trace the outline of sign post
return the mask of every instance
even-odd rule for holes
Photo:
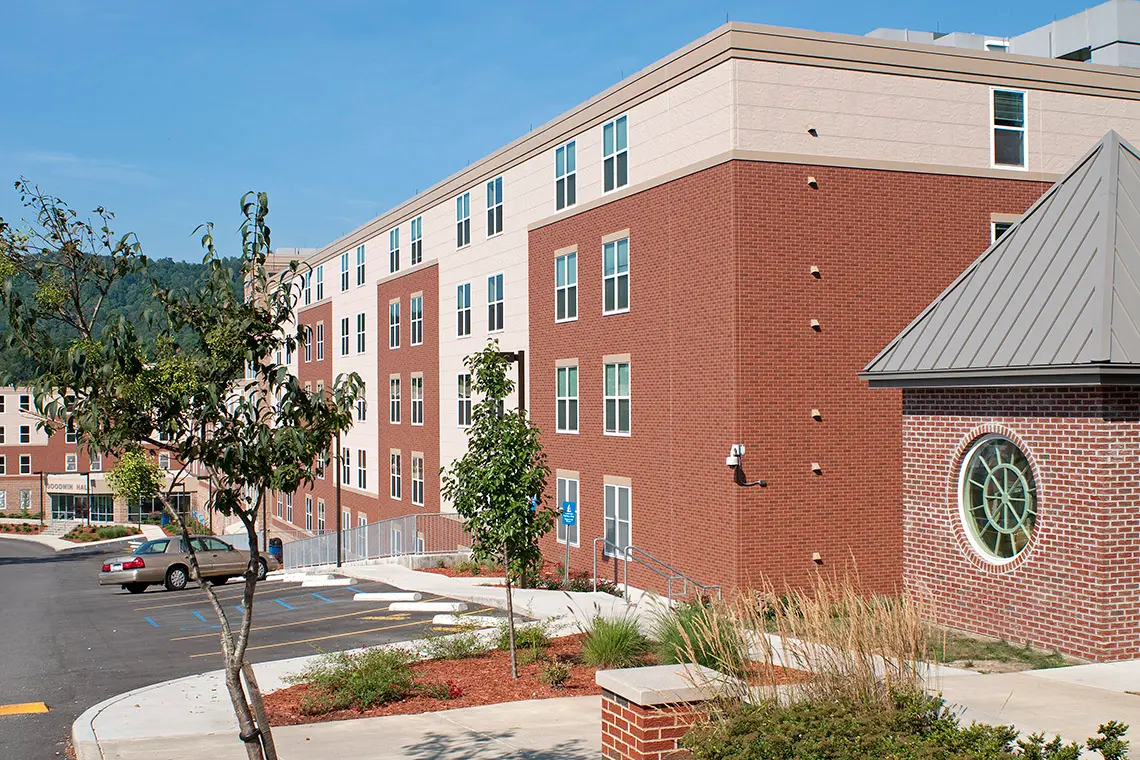
[[[577,502],[569,501],[562,502],[561,519],[564,528],[565,546],[564,583],[568,583],[569,579],[570,555],[570,550],[569,527],[576,526],[577,520]]]

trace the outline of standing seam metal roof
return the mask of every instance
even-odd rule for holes
[[[1110,131],[901,333],[867,365],[861,376],[879,386],[902,380],[934,385],[940,379],[962,380],[1022,376],[1067,376],[1088,373],[1094,367],[1112,372],[1140,369],[1140,154],[1114,131]]]

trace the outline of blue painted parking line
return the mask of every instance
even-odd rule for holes
[[[287,610],[295,610],[295,607],[288,604],[281,599],[275,599],[274,601],[279,605],[283,607]]]
[[[332,603],[336,600],[327,598],[318,593],[313,592],[312,596],[325,602]]]
[[[160,628],[159,624],[154,621],[151,617],[145,617],[144,619],[151,625],[155,628]]]
[[[196,611],[192,611],[192,614],[199,620],[203,622],[205,622],[205,618],[204,617],[200,612]]]

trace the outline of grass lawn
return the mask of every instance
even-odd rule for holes
[[[955,631],[937,630],[931,632],[930,638],[932,654],[935,660],[941,663],[953,663],[962,667],[990,672],[1053,668],[1076,664],[1061,654],[1013,644],[1005,641],[986,639]]]

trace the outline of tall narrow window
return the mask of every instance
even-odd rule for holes
[[[578,433],[578,366],[564,366],[556,368],[556,418],[556,431],[563,433]]]
[[[411,320],[410,325],[411,345],[416,346],[423,344],[423,295],[413,295],[410,300],[410,304]]]
[[[0,413],[5,413],[6,401],[5,402],[6,397],[4,395],[0,395]]]
[[[457,336],[461,337],[470,335],[471,331],[471,287],[470,282],[457,286]]]
[[[366,268],[365,246],[362,244],[356,248],[356,285],[360,286],[364,285],[366,277]]]
[[[488,332],[504,330],[504,307],[503,274],[488,276]]]
[[[604,521],[605,554],[613,556],[622,554],[631,543],[631,528],[630,487],[625,485],[605,484],[605,508]]]
[[[471,374],[460,374],[458,377],[458,389],[457,393],[458,403],[458,423],[459,427],[467,427],[471,425],[472,405],[472,399]]]
[[[321,265],[316,268],[315,281],[316,279],[316,300],[319,301],[324,298],[324,265]]]
[[[342,451],[342,482],[345,484],[351,484],[351,450],[345,447]]]
[[[78,454],[65,454],[65,468],[66,472],[78,472]]]
[[[422,375],[413,375],[410,380],[411,384],[411,425],[424,425],[424,379]]]
[[[422,262],[423,254],[422,227],[422,217],[417,217],[411,220],[410,227],[410,265],[414,266]]]
[[[356,417],[358,422],[366,421],[367,415],[367,403],[365,389],[362,384],[361,393],[356,402]]]
[[[397,500],[402,499],[401,458],[402,459],[401,453],[397,452],[390,452],[390,497]]]
[[[102,454],[93,454],[90,458],[90,467],[89,469],[93,472],[98,472],[102,470]]]
[[[630,366],[628,362],[605,363],[604,370],[604,399],[605,433],[615,435],[630,435],[631,400],[630,387]]]
[[[19,470],[20,474],[32,474],[32,459],[31,455],[20,455],[19,462]]]
[[[6,465],[6,455],[0,455],[0,475],[7,474]]]
[[[398,272],[400,265],[400,229],[397,227],[389,231],[389,269],[390,273]]]
[[[276,499],[276,516],[279,518],[283,518],[284,514],[284,498],[282,492],[277,492]]]
[[[462,248],[470,243],[470,193],[466,192],[456,198],[456,234],[457,248]]]
[[[400,347],[400,304],[398,300],[389,303],[389,349],[397,349]]]
[[[303,342],[304,362],[308,363],[312,361],[313,333],[312,327],[307,325],[303,327]]]
[[[26,412],[30,411],[31,401],[30,395],[22,394],[19,398],[19,408],[21,412]]]
[[[348,252],[344,252],[341,256],[341,291],[347,291],[349,288],[350,273],[349,275],[350,261],[350,256]],[[357,251],[362,251],[364,246],[360,246]]]
[[[498,177],[486,183],[487,229],[487,236],[490,237],[501,233],[503,229],[503,186],[502,177]]]
[[[399,377],[390,378],[390,424],[401,424],[401,410],[402,406],[401,401],[401,381]]]
[[[411,461],[411,482],[412,486],[411,501],[413,505],[422,506],[424,503],[424,459],[422,455],[417,455],[413,454]]]
[[[576,142],[572,140],[563,146],[556,148],[555,155],[556,193],[556,211],[576,204]]]
[[[20,428],[20,444],[26,444],[30,443],[30,426],[26,425],[22,425]]]
[[[305,496],[305,530],[311,532],[313,529],[313,522],[312,499],[310,496]]]
[[[579,491],[579,482],[577,478],[568,478],[558,477],[556,488],[557,502],[555,508],[561,512],[567,502],[573,503],[580,520]],[[560,518],[556,523],[557,527],[556,539],[559,544],[568,542],[573,546],[579,545],[578,523],[572,526],[565,526]]]
[[[317,522],[316,526],[318,535],[324,534],[326,527],[326,508],[324,500],[318,500],[317,505]]]
[[[367,475],[366,450],[358,450],[357,465],[357,486],[362,490],[367,488]]]
[[[312,271],[310,270],[303,275],[303,299],[305,305],[310,305],[312,298]]]
[[[1025,102],[1026,94],[1022,91],[993,89],[992,93],[993,101],[993,161],[995,166],[1026,167],[1025,137],[1026,111]]]
[[[294,524],[294,494],[290,493],[285,496],[286,504],[286,519],[289,523]]]
[[[603,310],[604,315],[629,311],[629,241],[627,237],[618,240],[605,243],[603,247],[603,273],[604,277]]]
[[[321,362],[324,358],[324,323],[321,322],[316,325],[315,350],[316,348],[316,360]]]
[[[604,191],[608,192],[624,186],[628,183],[628,159],[627,116],[622,116],[615,120],[607,123],[603,127],[603,159]]]
[[[347,356],[350,351],[350,317],[343,317],[341,320],[341,356]]]
[[[366,349],[366,313],[361,313],[357,315],[356,324],[356,353],[364,353]]]
[[[556,258],[556,322],[577,320],[577,276],[578,272],[576,252],[571,252]]]

